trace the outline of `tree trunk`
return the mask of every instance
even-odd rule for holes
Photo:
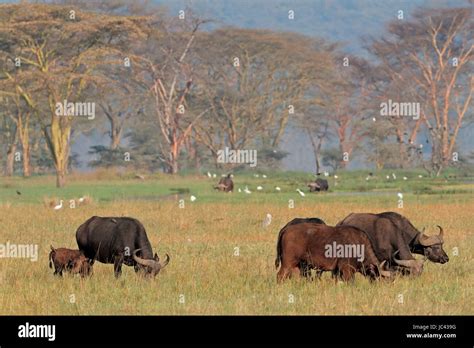
[[[61,170],[57,169],[56,172],[56,186],[57,188],[61,188],[65,186],[66,181],[65,180],[65,170]]]
[[[26,142],[22,142],[23,154],[23,175],[24,177],[28,177],[31,176],[30,157],[30,148],[28,140],[24,141]]]
[[[12,176],[14,172],[14,160],[16,148],[16,144],[14,143],[8,147],[6,159],[5,172],[5,176]]]
[[[65,186],[65,179],[69,157],[69,144],[71,132],[71,123],[69,120],[63,119],[57,116],[53,115],[51,125],[51,135],[48,144],[54,160],[57,177],[56,187],[61,188]],[[47,135],[46,131],[43,132]]]
[[[121,139],[120,135],[118,133],[114,132],[112,132],[111,142],[110,147],[111,150],[115,150],[119,147]]]
[[[309,131],[307,132],[311,142],[311,144],[313,148],[314,158],[315,156],[316,173],[320,173],[320,152],[322,145],[323,141],[322,137],[321,139],[320,137],[317,145],[316,142],[314,138]]]

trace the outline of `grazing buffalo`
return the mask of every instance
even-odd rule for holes
[[[156,276],[169,262],[169,256],[166,254],[166,259],[162,264],[157,254],[153,255],[153,251],[144,227],[138,220],[127,217],[102,217],[94,216],[89,219],[78,228],[76,234],[76,239],[80,250],[89,258],[104,263],[113,263],[115,276],[120,277],[122,264],[129,266],[134,266],[135,272],[142,271],[148,276]]]
[[[234,187],[234,185],[231,177],[233,176],[230,174],[228,174],[227,177],[223,178],[221,178],[218,184],[213,188],[223,192],[232,192]]]
[[[62,276],[62,272],[66,271],[73,274],[79,274],[83,277],[90,275],[92,268],[90,261],[80,250],[75,250],[64,248],[59,248],[55,249],[52,245],[51,247],[51,251],[49,255],[49,268],[53,268],[53,264],[55,270],[54,275]]]
[[[309,189],[310,187],[310,192],[328,191],[329,186],[328,181],[324,179],[318,178],[315,182],[308,184]]]
[[[414,259],[412,253],[424,255],[428,259],[433,262],[442,263],[447,263],[449,259],[442,246],[444,242],[443,235],[443,230],[439,225],[440,234],[433,236],[427,236],[415,228],[408,219],[397,213],[393,212],[385,212],[380,214],[360,213],[355,213],[351,214],[337,224],[340,225],[350,225],[355,226],[365,231],[373,241],[374,249],[379,260],[387,260],[390,266],[400,265],[409,269],[411,274],[419,274],[420,265],[423,261]],[[393,256],[398,252],[399,256]]]
[[[279,282],[293,275],[301,275],[299,264],[303,262],[322,271],[331,271],[336,278],[340,278],[345,281],[353,280],[356,271],[375,279],[380,276],[390,277],[391,273],[383,269],[383,264],[378,261],[374,253],[370,240],[363,230],[350,226],[343,226],[333,227],[322,224],[302,223],[290,225],[284,233],[280,235],[277,244],[277,256],[275,262],[276,269],[281,264],[276,280]]]
[[[325,225],[324,221],[318,218],[294,218],[281,229],[278,236],[278,240],[280,240],[287,229],[290,226],[302,223],[308,223],[321,224]],[[311,271],[312,267],[307,263],[305,261],[301,261],[298,267],[300,271],[301,275],[308,279],[312,278],[311,277]],[[319,277],[320,277],[322,273],[323,272],[317,271],[318,278]],[[277,250],[277,253],[281,252]],[[278,267],[278,265],[275,266]]]

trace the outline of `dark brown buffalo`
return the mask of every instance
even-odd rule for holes
[[[136,272],[141,272],[148,277],[156,276],[162,269],[168,265],[170,258],[166,253],[165,261],[161,262],[157,254],[153,254],[152,247],[148,239],[146,231],[142,223],[136,219],[127,217],[103,217],[93,216],[81,225],[76,232],[76,239],[80,250],[89,258],[107,264],[113,263],[115,277],[120,277],[122,270],[122,265],[133,266]]]
[[[287,229],[290,226],[302,223],[308,223],[321,224],[325,225],[325,223],[322,219],[316,218],[294,218],[281,229],[278,236],[278,240],[280,240]],[[309,279],[311,278],[311,271],[312,267],[310,265],[303,261],[301,261],[301,262],[298,266],[300,270],[301,275],[306,278]],[[322,273],[321,271],[317,271],[317,275],[319,279]],[[281,251],[277,250],[277,253],[281,253]],[[278,267],[278,265],[275,266]]]
[[[388,264],[392,267],[398,265],[409,269],[411,274],[418,275],[421,273],[420,267],[422,266],[423,260],[415,260],[412,253],[423,255],[432,262],[443,263],[449,262],[449,258],[442,247],[444,240],[444,234],[443,230],[439,225],[440,235],[428,236],[416,229],[408,219],[397,213],[393,212],[385,212],[380,214],[360,213],[355,213],[351,214],[337,224],[340,225],[352,225],[364,230],[368,234],[372,241],[376,255],[379,260],[388,260]],[[394,254],[398,254],[396,259]]]
[[[302,261],[314,268],[324,271],[331,271],[333,275],[345,281],[353,280],[356,272],[359,272],[370,277],[371,279],[375,279],[381,276],[390,277],[391,273],[383,270],[383,264],[380,263],[375,255],[370,241],[365,232],[355,227],[349,226],[343,226],[333,227],[321,224],[307,223],[300,223],[289,226],[283,234],[279,237],[277,244],[277,256],[275,262],[276,267],[281,266],[277,276],[277,281],[280,282],[293,275],[300,275],[301,271],[299,266]],[[355,255],[337,255],[327,256],[327,247],[335,244],[342,246],[356,246],[363,247],[363,260],[359,260]]]
[[[49,255],[49,267],[52,268],[54,263],[54,274],[57,275],[62,276],[62,272],[65,271],[69,272],[73,274],[79,274],[83,277],[90,275],[92,268],[90,260],[84,256],[84,255],[80,250],[76,250],[64,248],[59,248],[55,249],[52,245],[51,247],[51,251]]]
[[[231,180],[232,174],[228,174],[227,177],[223,178],[221,178],[219,182],[214,188],[215,189],[216,189],[223,192],[232,192],[234,187],[234,185],[232,179]]]
[[[308,185],[309,189],[310,187],[310,192],[328,191],[329,186],[328,181],[324,179],[319,178],[315,180],[316,181],[309,184]]]

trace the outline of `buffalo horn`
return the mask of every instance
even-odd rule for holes
[[[136,249],[133,253],[133,259],[138,263],[144,266],[152,267],[153,268],[157,267],[157,264],[159,267],[159,262],[154,261],[156,260],[148,259],[143,259],[137,256],[136,253],[142,249]]]

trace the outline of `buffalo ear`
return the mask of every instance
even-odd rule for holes
[[[157,253],[155,253],[154,258],[155,261],[159,261],[159,257]]]

